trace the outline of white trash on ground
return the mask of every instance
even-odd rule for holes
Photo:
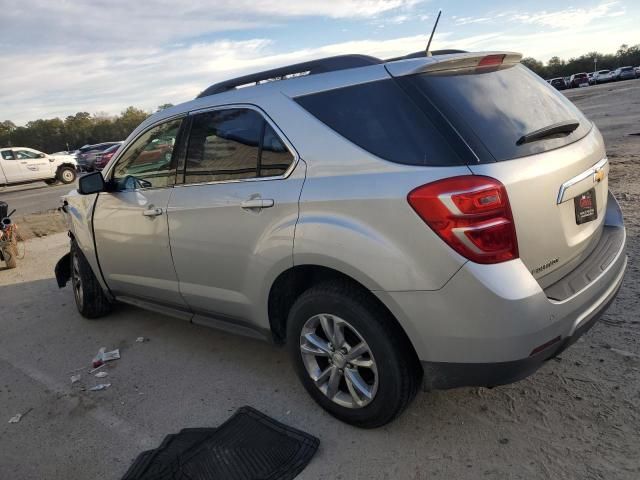
[[[103,378],[109,375],[108,374],[108,373],[104,371],[102,371],[95,374],[96,379],[97,378]]]
[[[109,383],[105,383],[107,384],[99,384],[93,387],[89,388],[89,391],[99,391],[104,390],[110,387],[112,385]]]

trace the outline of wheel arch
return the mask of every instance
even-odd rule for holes
[[[276,344],[284,344],[286,340],[287,319],[289,311],[299,296],[310,288],[321,283],[333,281],[340,281],[349,283],[369,296],[395,323],[399,333],[403,335],[412,349],[416,359],[418,359],[417,349],[404,327],[384,302],[360,281],[336,269],[316,264],[304,264],[293,266],[279,274],[271,286],[268,297],[268,311],[269,323],[273,339]]]

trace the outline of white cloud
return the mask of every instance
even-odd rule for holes
[[[537,13],[524,13],[514,14],[511,18],[511,20],[523,23],[555,28],[574,28],[588,25],[594,21],[601,19],[605,16],[619,15],[624,14],[624,10],[619,10],[621,8],[619,0],[610,2],[603,3],[591,8],[577,8],[573,7],[550,12],[544,11]],[[617,11],[611,11],[617,8]]]

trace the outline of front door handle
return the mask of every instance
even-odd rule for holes
[[[152,208],[145,210],[142,212],[143,216],[148,217],[155,217],[163,214],[163,209],[161,208]]]
[[[243,209],[254,209],[269,208],[274,206],[274,199],[267,199],[255,198],[257,199],[252,199],[244,201],[240,204]]]

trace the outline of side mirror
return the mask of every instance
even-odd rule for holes
[[[106,190],[106,184],[103,177],[101,172],[93,172],[79,178],[78,183],[78,192],[83,195],[87,195],[102,192]]]
[[[47,156],[43,153],[39,153],[37,156],[37,158],[44,158]]]

